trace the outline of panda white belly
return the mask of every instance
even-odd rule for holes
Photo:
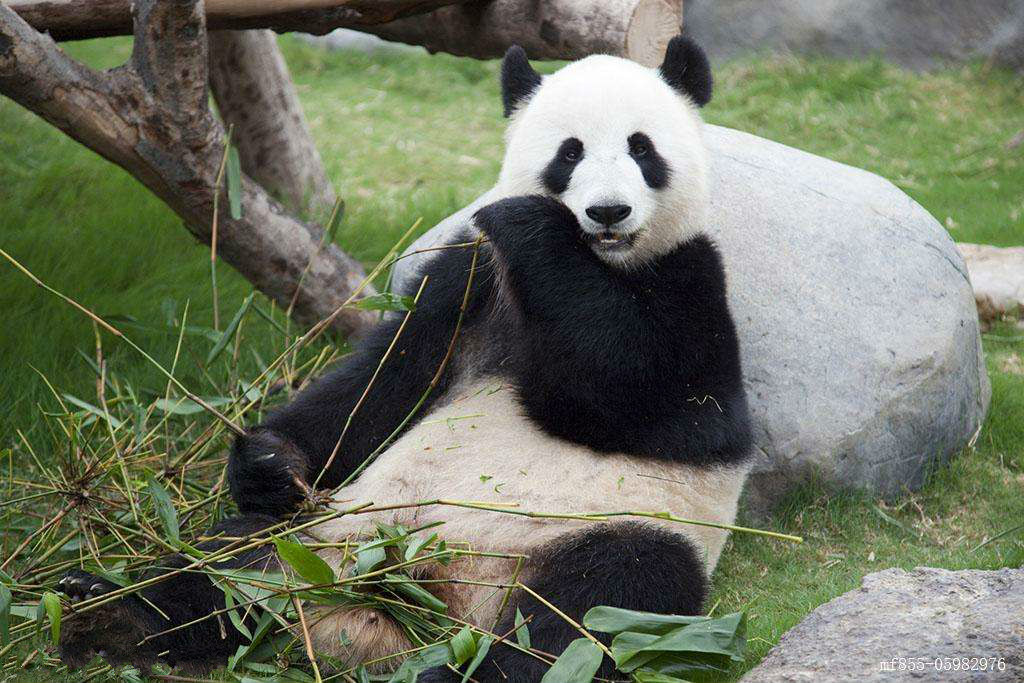
[[[546,435],[528,420],[516,401],[514,389],[498,377],[480,378],[452,391],[452,399],[428,415],[377,458],[357,480],[337,493],[338,509],[369,501],[377,505],[443,499],[515,506],[513,510],[559,515],[627,511],[668,512],[677,517],[728,525],[735,520],[737,503],[749,465],[695,466],[614,453],[596,453],[585,447]],[[524,553],[572,529],[593,523],[585,520],[540,518],[436,504],[387,513],[383,518],[372,515],[353,515],[326,522],[321,533],[334,539],[372,530],[374,520],[416,526],[444,520],[440,535],[452,541],[465,541],[478,550]],[[714,568],[728,533],[721,529],[658,519],[629,517],[660,525],[689,537],[704,554],[708,572]]]
[[[749,465],[695,466],[621,454],[602,453],[544,434],[523,415],[512,387],[496,376],[471,381],[452,391],[453,397],[398,439],[353,483],[337,493],[338,508],[349,508],[355,503],[372,501],[376,505],[443,499],[513,505],[512,510],[560,514],[628,511],[669,512],[677,517],[728,525],[735,520],[737,503]],[[536,518],[490,511],[434,505],[387,513],[384,519],[370,515],[347,516],[324,524],[323,534],[335,538],[373,529],[373,519],[415,526],[443,520],[442,537],[467,542],[484,551],[523,552],[572,529],[592,523],[584,520]],[[713,570],[728,533],[721,529],[656,519],[642,518],[688,536],[704,552],[707,569]]]
[[[354,483],[337,492],[335,507],[342,510],[367,501],[377,506],[443,499],[511,506],[509,510],[558,515],[631,511],[668,512],[677,517],[721,524],[732,524],[748,465],[700,467],[620,454],[600,453],[544,434],[523,415],[512,387],[496,376],[467,381],[450,393],[453,398],[434,410],[380,455]],[[551,540],[595,522],[577,519],[534,517],[444,505],[426,505],[381,513],[346,515],[318,526],[317,537],[334,540],[373,535],[375,521],[412,528],[443,521],[439,534],[450,543],[466,543],[476,551],[527,555]],[[313,637],[328,651],[338,652],[338,630],[361,635],[343,654],[363,658],[403,643],[401,633],[367,610],[335,611],[332,617],[320,618]],[[451,613],[483,626],[494,622],[503,590],[462,586],[459,591],[442,592]],[[653,518],[611,517],[610,521],[634,520],[659,525],[686,536],[703,553],[707,571],[712,572],[728,534],[725,530]],[[430,577],[501,583],[510,581],[514,562],[476,558],[433,571]],[[336,550],[321,553],[335,567],[342,557]]]

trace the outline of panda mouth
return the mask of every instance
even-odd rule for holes
[[[602,231],[594,233],[586,233],[586,241],[594,248],[601,251],[620,251],[628,249],[632,247],[637,237],[638,232],[627,233],[612,231]]]

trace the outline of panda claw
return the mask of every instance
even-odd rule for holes
[[[57,582],[57,589],[64,594],[72,604],[91,599],[109,592],[114,587],[98,577],[81,570],[71,570]]]

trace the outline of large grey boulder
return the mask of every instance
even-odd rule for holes
[[[746,53],[785,52],[842,57],[869,57],[877,55],[911,68],[928,68],[948,62],[987,60],[1016,69],[1024,69],[1024,3],[1019,0],[967,0],[943,2],[934,0],[688,0],[684,5],[686,31],[705,47],[713,59],[723,59]]]
[[[985,414],[990,391],[984,368],[974,299],[964,263],[948,235],[932,216],[891,183],[875,175],[732,129],[707,125],[705,134],[711,157],[711,209],[708,229],[721,248],[729,280],[730,303],[737,323],[755,426],[756,462],[748,490],[748,510],[764,511],[793,485],[815,477],[841,488],[865,488],[885,496],[920,486],[928,467],[944,462],[973,438]],[[475,209],[491,199],[490,192],[426,233],[409,252],[438,244],[467,222]],[[416,258],[400,260],[395,281],[407,287]]]
[[[743,678],[741,683],[825,683],[833,681],[868,683],[893,683],[899,681],[1004,683],[1024,681],[1024,569],[952,571],[920,567],[910,572],[895,568],[867,575],[861,587],[820,606],[786,634],[759,665]]]

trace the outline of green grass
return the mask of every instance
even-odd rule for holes
[[[735,127],[882,174],[894,181],[946,225],[955,240],[1024,245],[1024,148],[1007,145],[1024,126],[1024,78],[976,65],[919,76],[876,62],[752,58],[718,67],[716,97],[704,113],[710,122]],[[856,586],[865,573],[891,567],[989,568],[1024,565],[1024,533],[1013,534],[974,551],[974,547],[1024,518],[1024,343],[995,341],[985,340],[993,391],[992,408],[975,447],[933,473],[923,489],[886,503],[864,495],[834,494],[809,485],[791,497],[769,527],[807,537],[800,547],[742,535],[731,539],[715,576],[716,614],[744,608],[750,616],[749,667],[814,606]],[[491,186],[499,167],[503,125],[497,88],[497,64],[437,56],[325,53],[290,38],[281,41],[328,172],[348,204],[338,242],[358,258],[373,263],[418,218],[426,229]],[[192,324],[209,325],[212,311],[206,248],[192,241],[175,216],[135,181],[5,99],[0,102],[0,245],[50,284],[102,314],[125,314],[161,329],[127,331],[160,362],[171,365],[177,337],[167,332],[168,311],[181,311],[188,300]],[[62,391],[95,402],[95,374],[78,352],[94,355],[93,326],[70,308],[43,293],[9,267],[0,264],[0,305],[6,329],[0,337],[0,466],[28,470],[25,444],[48,444],[51,435],[39,415],[57,406],[40,374]],[[141,394],[163,395],[166,379],[127,349],[104,338],[108,366]],[[271,359],[280,342],[268,324],[251,319],[238,369],[241,378],[254,376],[260,359]],[[123,39],[73,44],[68,50],[92,64],[109,67],[127,58],[130,47]],[[234,311],[251,287],[226,266],[218,271],[222,311]],[[204,347],[179,360],[180,378],[203,395],[216,384],[200,370]],[[1022,334],[1007,326],[995,334],[1012,337]],[[57,457],[51,448],[36,450],[42,459]]]

